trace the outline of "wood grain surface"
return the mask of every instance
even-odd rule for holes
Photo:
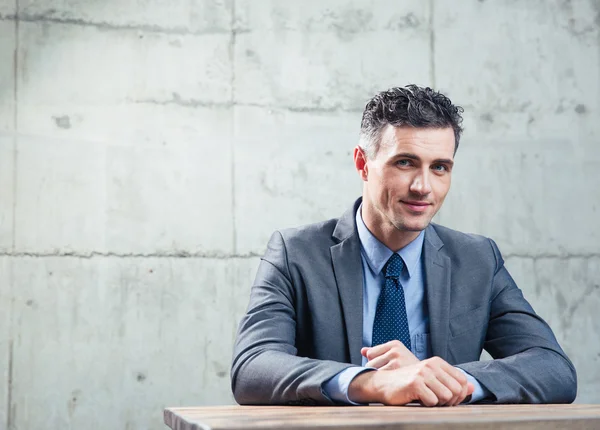
[[[600,405],[468,405],[449,408],[427,408],[416,405],[398,407],[372,406],[362,407],[298,407],[276,406],[234,406],[167,408],[164,412],[164,421],[172,430],[192,430],[285,429],[289,430],[302,429],[368,429],[372,430],[411,429],[423,430],[436,429],[517,429],[573,429],[600,430]]]

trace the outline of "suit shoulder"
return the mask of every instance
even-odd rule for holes
[[[296,227],[278,230],[286,244],[287,245],[294,248],[298,246],[308,246],[318,244],[326,243],[332,240],[332,235],[338,221],[337,217],[328,220]]]
[[[484,243],[489,245],[490,238],[478,234],[461,232],[438,224],[432,223],[431,225],[442,240],[447,239],[451,241],[465,242],[471,244]]]
[[[472,255],[478,253],[482,255],[493,255],[494,251],[492,245],[492,240],[486,236],[470,233],[465,233],[436,224],[432,223],[431,225],[447,249],[451,250],[458,254],[467,254]]]

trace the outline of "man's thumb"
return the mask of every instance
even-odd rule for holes
[[[474,385],[472,383],[468,383],[468,388],[467,395],[472,395],[475,389]]]

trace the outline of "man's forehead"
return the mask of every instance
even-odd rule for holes
[[[386,147],[387,152],[398,152],[399,147],[410,147],[416,150],[421,150],[429,152],[434,152],[443,156],[453,158],[455,145],[455,137],[452,127],[438,128],[421,128],[406,126],[396,127],[389,124],[382,134],[382,148]]]

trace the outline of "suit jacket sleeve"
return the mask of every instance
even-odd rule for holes
[[[341,371],[353,365],[326,360],[320,360],[297,356],[296,339],[296,319],[298,291],[292,280],[284,241],[281,233],[275,232],[269,242],[267,250],[260,263],[251,293],[249,306],[245,315],[240,324],[234,348],[234,354],[231,372],[232,391],[237,402],[243,404],[334,404],[322,391],[322,384]]]
[[[484,347],[495,360],[464,363],[457,366],[472,375],[492,393],[494,398],[485,400],[496,403],[570,403],[575,399],[577,388],[577,380],[574,366],[560,347],[550,328],[534,311],[504,266],[504,262],[495,243],[489,240],[496,260],[496,267],[493,279],[489,321]]]

